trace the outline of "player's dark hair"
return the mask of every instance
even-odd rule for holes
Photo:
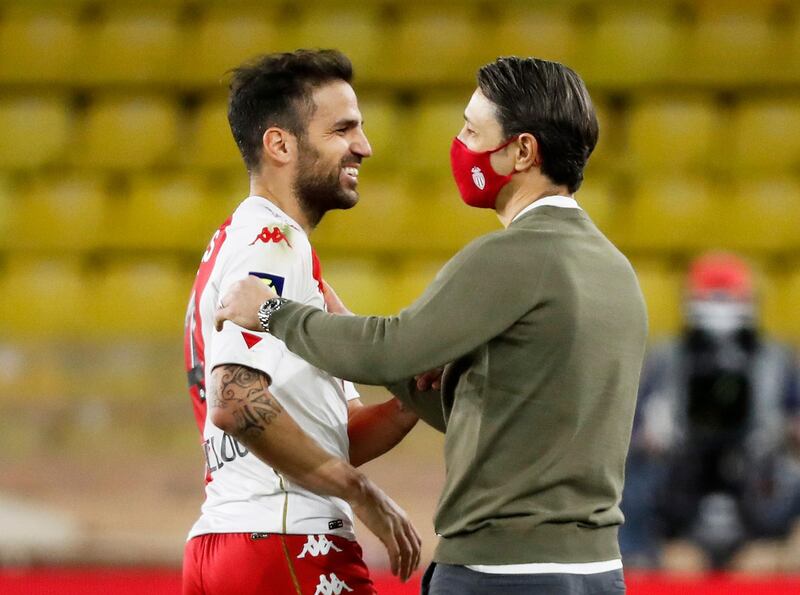
[[[537,140],[542,161],[541,169],[554,183],[566,185],[571,193],[576,191],[582,183],[584,167],[597,142],[599,129],[595,111],[589,94],[579,75],[569,68],[559,63],[533,58],[501,57],[494,62],[483,66],[476,75],[481,92],[497,107],[497,116],[506,138],[526,132],[532,134]]]
[[[351,83],[353,75],[352,64],[346,56],[335,50],[297,50],[297,51],[264,55],[233,70],[228,105],[228,119],[233,136],[249,172],[257,170],[261,156],[263,135],[268,128],[274,126],[284,129],[300,137],[304,136],[308,122],[316,108],[312,99],[314,88],[339,80]]]

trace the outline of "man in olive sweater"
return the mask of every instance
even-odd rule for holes
[[[598,125],[588,92],[577,74],[560,64],[536,59],[502,58],[479,69],[477,88],[465,110],[465,123],[450,149],[453,173],[463,200],[472,206],[494,209],[506,229],[475,239],[447,263],[420,298],[394,317],[338,316],[277,297],[255,278],[239,281],[223,299],[216,319],[271,333],[304,359],[336,376],[363,383],[390,385],[398,397],[418,412],[425,421],[445,433],[446,480],[434,523],[440,541],[422,588],[432,595],[511,594],[613,594],[626,592],[616,533],[623,520],[619,504],[647,330],[646,311],[638,282],[628,261],[604,236],[572,197],[582,183],[584,166],[597,141]],[[440,391],[430,390],[413,376],[444,365]]]

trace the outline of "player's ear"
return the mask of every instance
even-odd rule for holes
[[[263,159],[283,164],[288,163],[296,151],[296,140],[295,136],[282,128],[274,127],[270,127],[264,133],[262,139]]]

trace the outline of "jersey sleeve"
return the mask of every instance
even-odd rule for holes
[[[345,396],[348,401],[354,400],[360,398],[360,394],[355,386],[352,382],[348,381],[343,381],[343,385]]]
[[[261,228],[254,228],[250,233],[240,231],[241,241],[236,241],[224,264],[218,280],[219,300],[223,299],[232,284],[250,275],[258,278],[281,296],[297,300],[304,300],[303,271],[303,245],[292,245],[288,242],[256,242],[248,245],[247,240],[250,236],[257,237]],[[209,370],[223,364],[235,364],[244,365],[263,372],[272,378],[286,352],[285,346],[281,341],[266,333],[249,331],[226,320],[221,331],[212,330],[213,336],[207,365]]]

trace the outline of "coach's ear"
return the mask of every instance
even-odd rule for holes
[[[289,163],[296,152],[296,137],[286,130],[276,127],[270,127],[264,133],[262,140],[263,158],[277,164],[285,164]]]

